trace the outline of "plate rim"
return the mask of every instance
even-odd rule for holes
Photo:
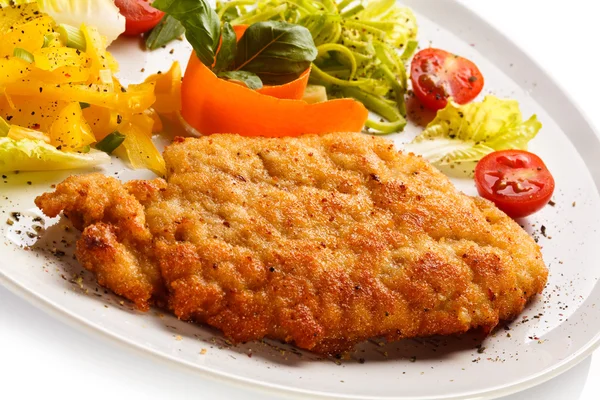
[[[475,400],[492,399],[517,393],[545,382],[567,371],[582,361],[600,346],[600,331],[596,332],[591,338],[574,353],[537,373],[514,382],[481,390],[453,395],[431,396],[364,396],[342,395],[304,389],[292,388],[209,369],[144,346],[93,323],[81,317],[13,279],[0,268],[0,284],[16,295],[60,321],[83,332],[107,339],[120,347],[132,350],[144,356],[167,362],[172,366],[199,373],[204,377],[245,389],[249,389],[295,398],[306,398],[331,399],[335,398],[343,399],[386,400],[392,399],[407,400],[449,400],[470,399]],[[501,31],[459,0],[448,0],[447,3],[468,19],[483,25],[507,45],[518,51],[521,58],[527,65],[527,69],[534,69],[541,79],[550,85],[550,90],[567,104],[574,108],[575,113],[570,113],[570,119],[579,120],[587,126],[587,131],[593,136],[596,147],[600,146],[600,134],[578,103],[554,76],[524,51],[519,44],[513,41]],[[579,147],[568,137],[570,141],[579,153],[594,182],[596,191],[600,193],[600,172],[591,167],[588,158],[581,154]],[[590,294],[600,290],[600,283],[596,282]],[[539,96],[532,95],[533,99],[539,102]],[[600,168],[600,162],[598,162],[596,168]]]
[[[511,384],[493,387],[487,390],[454,395],[433,397],[427,396],[398,397],[338,395],[331,393],[292,388],[281,385],[264,382],[223,372],[218,372],[169,355],[142,345],[94,324],[62,307],[54,302],[38,294],[10,278],[0,269],[0,284],[11,292],[58,320],[80,331],[109,341],[119,347],[134,351],[142,356],[165,362],[171,366],[199,373],[208,379],[232,385],[242,389],[248,389],[248,385],[254,390],[298,399],[302,398],[360,400],[474,400],[493,399],[521,392],[545,382],[567,371],[581,362],[600,346],[600,331],[578,351],[565,358],[560,362],[533,375]]]

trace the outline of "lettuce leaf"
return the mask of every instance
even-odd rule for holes
[[[37,0],[42,12],[49,14],[58,24],[67,24],[75,27],[79,27],[83,24],[96,27],[101,34],[107,38],[107,45],[116,40],[119,35],[125,31],[125,19],[120,13],[113,0]]]
[[[506,149],[518,149],[527,150],[527,145],[537,134],[542,126],[535,115],[524,122],[517,101],[499,99],[493,96],[486,96],[482,102],[460,105],[450,100],[446,107],[438,112],[434,120],[429,123],[423,132],[410,143],[405,146],[405,150],[422,156],[436,165],[447,165],[457,162],[472,162],[477,161],[491,152]]]
[[[6,137],[0,137],[0,172],[19,171],[31,171],[58,170],[82,168],[87,168],[111,161],[109,155],[92,149],[89,153],[69,153],[60,151],[48,144],[40,140],[22,139],[17,141]]]

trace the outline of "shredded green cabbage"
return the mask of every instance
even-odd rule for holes
[[[472,103],[461,106],[450,100],[444,109],[439,110],[435,118],[415,140],[406,146],[405,150],[421,155],[431,162],[439,166],[451,164],[457,162],[473,162],[479,160],[489,153],[500,150],[511,149],[527,150],[528,143],[536,136],[542,126],[535,115],[524,121],[517,101],[499,99],[493,96],[486,96],[482,102]]]
[[[89,168],[110,161],[110,156],[100,151],[93,150],[86,154],[80,153],[71,153],[60,151],[48,144],[40,140],[23,139],[15,140],[5,137],[0,137],[0,172],[21,171],[32,171],[61,170],[83,168]]]
[[[376,133],[384,134],[401,131],[406,124],[405,95],[407,88],[407,77],[405,63],[412,55],[416,48],[417,25],[415,16],[409,8],[399,6],[395,0],[258,0],[234,0],[226,2],[217,2],[217,10],[220,18],[235,24],[252,24],[256,22],[270,20],[281,20],[304,26],[310,30],[319,54],[313,65],[310,80],[312,84],[326,86],[329,97],[352,97],[362,102],[370,110],[383,118],[371,119],[365,124]]]

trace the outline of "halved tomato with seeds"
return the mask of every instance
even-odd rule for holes
[[[548,203],[554,191],[555,183],[553,176],[540,158],[535,154],[521,150],[503,150],[489,154],[480,160],[475,169],[475,181],[480,196],[492,201],[500,209],[513,218],[521,218],[537,212]]]
[[[483,75],[472,61],[440,49],[429,48],[419,51],[414,57],[411,66],[411,79],[414,93],[424,106],[433,110],[438,110],[445,107],[450,96],[459,104],[465,104],[473,100],[482,90],[484,83]]]

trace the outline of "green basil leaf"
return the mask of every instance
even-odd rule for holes
[[[211,69],[215,60],[215,56],[219,43],[221,31],[220,23],[218,15],[206,0],[155,0],[152,4],[152,6],[170,15],[181,23],[186,31],[186,37],[192,46],[201,62]]]
[[[242,70],[255,73],[266,84],[283,84],[298,78],[310,65],[317,56],[317,50],[309,30],[302,26],[276,21],[254,23],[247,29],[237,45],[237,52],[235,60],[235,70]]]
[[[145,41],[147,49],[154,50],[163,46],[180,37],[185,33],[185,29],[181,23],[170,15],[169,14],[165,14],[161,21],[148,34]]]
[[[222,43],[218,53],[217,53],[215,66],[214,69],[215,72],[226,70],[232,65],[235,58],[237,45],[237,40],[236,35],[231,25],[227,22],[224,22],[222,29]]]
[[[260,78],[255,74],[250,72],[244,71],[225,71],[217,74],[218,77],[241,82],[245,84],[249,88],[253,90],[257,90],[262,88],[263,84]]]

